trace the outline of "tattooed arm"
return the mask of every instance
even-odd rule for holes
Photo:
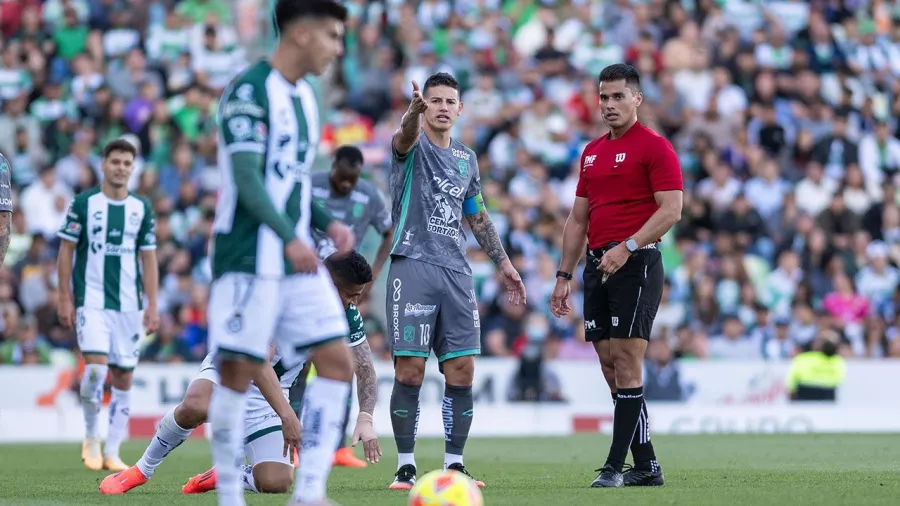
[[[478,243],[489,257],[498,267],[504,284],[509,294],[509,302],[517,305],[527,303],[526,291],[520,275],[512,264],[504,249],[498,234],[487,212],[482,204],[476,213],[466,213],[466,219]]]
[[[372,415],[376,404],[377,396],[377,380],[371,351],[368,341],[363,341],[362,343],[351,348],[355,362],[355,372],[357,379],[357,393],[360,412]]]
[[[466,215],[466,219],[478,243],[489,257],[496,265],[500,266],[503,261],[508,259],[502,243],[492,222],[486,210],[482,209],[475,214]]]
[[[0,214],[0,266],[2,266],[5,260],[10,241],[12,224],[11,223],[11,212],[7,211],[2,211]]]

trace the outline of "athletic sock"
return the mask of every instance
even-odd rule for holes
[[[347,434],[347,431],[350,419],[352,404],[352,397],[348,395],[346,408],[344,412],[344,416],[340,436],[336,450],[336,451],[349,446]]]
[[[86,364],[80,387],[80,397],[82,405],[85,423],[85,436],[88,438],[97,438],[97,422],[102,403],[103,387],[106,379],[108,368],[106,365],[96,364]]]
[[[187,439],[192,431],[191,429],[185,429],[181,427],[176,423],[174,413],[176,408],[172,408],[161,420],[153,438],[142,456],[138,461],[136,465],[144,476],[148,479],[152,477],[157,467],[161,464],[168,454]]]
[[[638,424],[630,446],[634,461],[634,468],[655,472],[659,470],[659,466],[657,462],[650,436],[650,429],[648,413],[645,400],[641,405],[641,409]]]
[[[108,432],[104,447],[104,456],[111,457],[118,457],[121,444],[127,433],[130,413],[130,391],[112,388],[109,410],[109,421]]]
[[[232,390],[218,384],[213,390],[208,411],[209,422],[212,434],[212,450],[213,462],[217,475],[216,488],[220,505],[244,505],[242,480],[240,467],[243,463],[243,429],[246,404],[246,394]]]
[[[394,437],[398,452],[398,469],[404,465],[415,465],[414,456],[415,443],[419,413],[419,396],[422,385],[409,385],[402,383],[395,379],[390,402],[392,426]]]
[[[245,490],[254,493],[260,493],[255,484],[255,478],[253,472],[253,466],[244,464],[241,468],[241,476],[243,485]]]
[[[445,459],[444,464],[445,468],[454,463],[462,463],[462,457],[473,419],[473,398],[471,386],[465,387],[446,385],[442,405],[442,413],[445,435]]]
[[[617,399],[614,413],[613,432],[613,437],[606,465],[613,467],[616,471],[621,472],[625,462],[631,442],[635,434],[643,402],[643,387],[626,389],[619,389],[617,393]]]
[[[334,450],[341,436],[340,431],[342,419],[350,389],[350,383],[320,377],[308,387],[305,397],[302,425],[303,430],[299,465],[297,469],[293,497],[295,501],[303,503],[317,503],[325,499],[327,479],[332,467]]]

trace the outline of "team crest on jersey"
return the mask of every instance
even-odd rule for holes
[[[132,212],[129,217],[129,223],[133,226],[139,226],[141,221],[140,217],[137,212]]]
[[[4,157],[5,156],[0,155],[0,174],[5,175],[9,173],[10,172],[10,168],[8,160]]]
[[[410,343],[415,340],[415,327],[411,325],[404,326],[404,333],[403,337],[404,341]]]
[[[469,173],[469,169],[468,164],[466,161],[462,160],[458,160],[458,168],[460,176],[465,177],[467,177]]]
[[[228,332],[235,334],[241,331],[243,327],[242,315],[238,314],[234,314],[226,323]]]

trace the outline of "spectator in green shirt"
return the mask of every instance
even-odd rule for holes
[[[53,36],[57,49],[58,55],[66,61],[70,61],[79,54],[85,51],[89,32],[87,27],[79,23],[78,17],[76,11],[70,7],[65,12],[64,25],[57,30]]]
[[[186,0],[179,4],[176,11],[179,15],[188,19],[193,23],[200,23],[204,22],[210,13],[216,14],[219,20],[224,23],[231,23],[232,14],[228,4],[220,0]]]

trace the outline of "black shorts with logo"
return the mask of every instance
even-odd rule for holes
[[[588,251],[587,262],[583,277],[584,291],[584,324],[586,341],[593,342],[611,338],[626,338],[637,337],[649,340],[651,331],[661,300],[664,283],[664,271],[661,253],[655,248],[637,250],[618,271],[603,281],[603,275],[598,269],[603,253],[615,244]]]

